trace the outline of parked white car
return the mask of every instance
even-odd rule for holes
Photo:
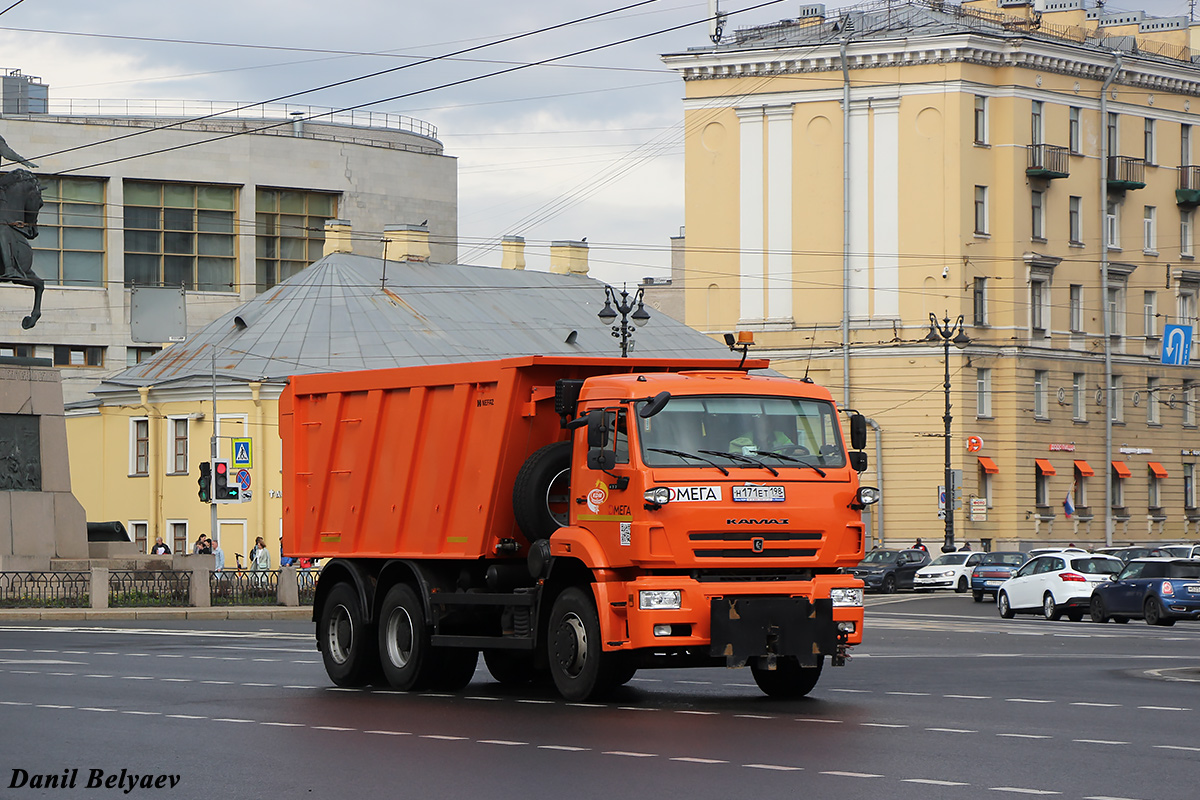
[[[919,592],[940,589],[953,589],[959,593],[964,593],[968,590],[972,572],[983,556],[983,552],[964,551],[942,554],[930,564],[918,570],[914,578],[914,590]]]
[[[1158,548],[1162,551],[1164,556],[1183,558],[1200,559],[1200,544],[1191,545],[1187,544],[1175,544],[1171,545],[1163,545]]]
[[[1089,607],[1092,590],[1097,586],[1107,583],[1112,575],[1119,573],[1125,564],[1120,559],[1110,556],[1071,551],[1043,554],[1031,559],[999,587],[997,594],[997,606],[1001,616],[1009,620],[1017,613],[1041,613],[1047,620],[1058,620],[1065,614],[1071,621],[1080,622]]]

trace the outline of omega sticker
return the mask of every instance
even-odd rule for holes
[[[720,502],[722,498],[722,486],[692,486],[690,487],[668,487],[670,502]]]

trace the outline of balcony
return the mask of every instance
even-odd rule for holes
[[[1178,186],[1176,190],[1176,197],[1177,205],[1190,209],[1200,205],[1200,166],[1182,166],[1178,168],[1179,178]]]
[[[1146,185],[1144,180],[1145,160],[1141,158],[1122,156],[1109,156],[1107,174],[1109,191],[1121,191],[1142,189]]]
[[[1026,172],[1027,176],[1043,178],[1049,180],[1069,177],[1069,151],[1066,147],[1046,144],[1032,144],[1027,147],[1027,165]]]

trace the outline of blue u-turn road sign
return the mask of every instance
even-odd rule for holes
[[[1190,351],[1192,340],[1192,326],[1167,324],[1164,330],[1161,363],[1168,365],[1189,365],[1190,359]]]

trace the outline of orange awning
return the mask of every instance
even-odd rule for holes
[[[1156,478],[1164,479],[1168,477],[1168,473],[1161,463],[1157,462],[1148,462],[1148,469],[1154,474]]]
[[[1118,477],[1125,479],[1132,476],[1132,472],[1124,462],[1117,461],[1113,461],[1112,466]]]
[[[1046,459],[1035,459],[1035,463],[1040,474],[1050,476],[1056,475],[1056,471],[1052,464]]]
[[[992,474],[996,474],[1000,471],[998,467],[991,458],[979,456],[978,459],[979,464],[983,469],[985,473]]]
[[[1074,460],[1074,467],[1082,477],[1093,477],[1095,473],[1086,460]]]

